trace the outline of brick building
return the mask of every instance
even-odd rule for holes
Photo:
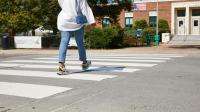
[[[143,19],[147,21],[150,27],[154,27],[156,26],[157,16],[157,10],[156,12],[157,5],[157,1],[158,1],[158,19],[162,19],[167,20],[171,30],[172,35],[200,35],[200,0],[135,0],[131,0],[133,3],[133,7],[132,11],[122,11],[119,21],[120,24],[122,28],[128,27],[132,27],[134,23],[134,21]],[[109,23],[109,17],[105,17],[102,21],[102,26],[106,26],[111,23]],[[111,0],[114,1],[116,0]]]
[[[158,19],[162,19],[167,20],[171,29],[171,33],[174,35],[200,35],[200,0],[158,0]],[[156,8],[157,6],[157,0],[134,0],[134,6],[133,17],[133,21],[144,19],[145,20],[148,22],[150,27],[152,27],[156,26],[157,14]]]

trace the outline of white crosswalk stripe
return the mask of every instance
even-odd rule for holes
[[[24,64],[19,64],[7,63],[2,63],[1,61],[0,66],[0,68],[5,67],[6,68],[13,67],[22,66]]]
[[[132,68],[116,67],[91,67],[87,70],[90,71],[103,71],[118,72],[123,72],[121,73],[125,72],[124,73],[128,72],[129,73],[141,70],[141,69]],[[12,67],[27,68],[39,68],[50,69],[54,69],[59,66],[55,65],[39,65],[25,64],[26,65],[22,64],[12,64],[2,63],[1,62],[0,67],[9,67],[7,68]],[[66,68],[69,70],[77,70],[81,71],[82,69],[82,67],[80,66],[67,66]]]
[[[81,66],[81,62],[77,60],[79,58],[76,56],[68,56],[66,61],[67,65],[66,68],[70,71],[75,71],[68,75],[60,76],[56,75],[56,71],[57,67],[58,67],[57,56],[45,57],[40,57],[28,59],[22,59],[2,61],[0,64],[0,77],[3,76],[17,77],[30,78],[36,77],[37,78],[47,78],[54,79],[73,80],[80,81],[78,80],[98,82],[103,80],[110,79],[118,77],[122,74],[128,73],[130,74],[143,69],[151,67],[175,58],[184,57],[184,55],[172,54],[128,54],[120,54],[100,55],[102,54],[96,55],[96,54],[87,58],[92,61],[92,66],[88,70],[88,72],[81,72],[82,70]],[[0,83],[0,94],[15,96],[30,98],[37,99],[48,97],[55,94],[71,90],[74,88],[69,85],[66,85],[70,87],[63,87],[35,84],[31,84],[11,82],[4,81]],[[53,69],[55,72],[52,72]]]
[[[126,63],[112,62],[91,62],[95,65],[102,65],[113,66],[111,65],[120,66],[130,66],[135,67],[135,66],[139,67],[137,66],[142,67],[152,67],[158,64],[141,63]],[[57,61],[53,61],[49,60],[51,61],[45,60],[47,61],[41,60],[13,60],[9,61],[2,61],[5,62],[22,63],[41,63],[39,64],[43,63],[50,64],[54,64],[58,63]],[[73,64],[71,65],[78,64],[80,65],[82,63],[78,61],[68,61],[65,63],[69,64]]]
[[[87,80],[96,81],[100,81],[104,79],[111,78],[117,77],[113,75],[107,75],[93,74],[79,73],[75,73],[67,75],[61,75],[63,76],[56,75],[56,73],[55,72],[51,72],[37,71],[17,70],[0,70],[0,75],[7,75],[20,76],[35,77],[39,77],[54,78],[74,79]]]
[[[145,59],[147,60],[137,59],[130,59],[132,60],[128,59],[119,59],[121,60],[117,59],[113,59],[109,58],[111,59],[108,58],[104,59],[106,58],[102,59],[98,59],[94,58],[95,59],[92,58],[87,60],[96,61],[107,61],[114,62],[112,61],[117,62],[155,62],[160,63],[161,62],[165,62],[165,60],[153,60],[147,59],[149,60]],[[46,60],[55,60],[55,61],[59,59],[56,58],[34,58],[32,59]],[[71,59],[70,57],[70,60],[74,61],[78,61],[75,59]]]
[[[0,94],[12,95],[15,96],[31,98],[38,99],[50,96],[55,94],[58,93],[70,90],[72,88],[60,87],[53,86],[41,85],[32,84],[16,83],[4,82],[0,82]]]
[[[89,68],[88,71],[105,71],[120,72],[133,72],[141,70],[139,69],[130,68],[118,67],[97,67],[93,66]],[[23,64],[14,64],[2,63],[1,62],[0,67],[9,67],[7,68],[11,67],[15,67],[26,68],[40,68],[49,69],[53,69],[57,68],[57,65],[43,65],[39,64],[41,65],[26,64],[25,65]],[[69,70],[77,70],[81,71],[82,69],[82,67],[80,66],[67,66],[66,68]]]
[[[91,67],[87,70],[90,71],[103,71],[118,72],[126,72],[124,73],[128,72],[130,73],[141,70],[139,69],[130,68],[118,67]],[[80,70],[81,72],[82,68],[81,66],[67,66],[66,68],[70,70],[72,69],[73,70]],[[58,66],[50,65],[39,65],[39,67],[43,68],[47,67],[48,68],[54,68]],[[25,67],[30,68],[35,68],[33,67],[38,68],[38,66],[32,65],[24,65]]]
[[[186,55],[180,54],[182,55],[176,54],[123,54],[115,53],[109,54],[111,53],[107,54],[98,54],[94,53],[96,54],[88,54],[88,57],[96,57],[100,58],[109,57],[119,57],[123,58],[128,57],[134,57],[138,58],[143,57],[150,58],[148,57],[159,58],[178,58],[188,56],[185,54]],[[68,57],[78,57],[76,56],[78,55],[74,56],[75,55],[72,56],[72,55]]]
[[[120,56],[108,57],[110,56],[102,57],[98,56],[100,57],[97,56],[97,57],[92,56],[94,57],[88,57],[95,60],[96,59],[121,59],[119,60],[124,59],[130,60],[135,59],[144,59],[149,60],[147,59],[152,60],[168,60],[172,58],[169,57],[153,57],[147,56],[149,57],[143,57],[129,56],[123,57],[125,56]],[[54,59],[58,59],[58,57],[44,57],[40,58],[33,58],[36,59],[45,59],[49,60]],[[77,59],[78,57],[67,56],[71,59]]]

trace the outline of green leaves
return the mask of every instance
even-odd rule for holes
[[[108,3],[107,1],[109,0],[88,0],[90,5],[91,6],[94,13],[95,17],[97,17],[101,19],[105,17],[106,16],[110,17],[111,22],[110,20],[110,22],[115,25],[118,24],[118,20],[119,22],[118,18],[122,10],[126,10],[130,11],[131,9],[131,2],[127,1],[121,2],[118,1],[120,0],[116,0],[116,2],[111,4],[106,4]]]
[[[118,27],[108,27],[106,28],[102,28],[104,29],[98,28],[94,28],[89,31],[91,32],[86,32],[86,43],[87,47],[94,48],[112,48],[121,47],[122,42],[122,38],[123,36],[119,35],[122,33]]]
[[[57,0],[0,0],[0,28],[0,32],[8,32],[12,31],[17,32],[24,32],[28,31],[33,30],[41,26],[45,27],[44,28],[49,30],[53,30],[55,35],[57,32],[57,16],[61,9],[60,8]],[[123,9],[130,10],[131,8],[131,3],[127,1],[125,1],[122,3],[119,2],[119,0],[116,0],[117,4],[108,4],[107,0],[88,0],[89,4],[91,7],[94,13],[95,17],[96,17],[101,20],[104,16],[109,16],[112,24],[117,24],[118,22],[118,17]]]
[[[162,19],[160,19],[158,25],[159,28],[162,29],[169,29],[169,26],[167,21]]]
[[[135,28],[138,29],[143,29],[148,27],[147,21],[145,20],[137,20],[139,21],[135,21]]]
[[[37,14],[35,14],[39,11],[35,11],[33,10],[37,7],[35,5],[39,3],[35,0],[7,0],[6,2],[4,1],[0,1],[0,12],[1,10],[0,17],[0,21],[1,25],[0,28],[1,32],[24,32],[37,28],[40,24],[39,20],[38,19]]]
[[[40,11],[42,19],[41,18],[42,24],[41,24],[45,29],[52,30],[54,31],[54,34],[56,34],[58,30],[57,29],[57,16],[61,9],[60,8],[58,4],[58,1],[56,0],[40,0],[41,9]]]

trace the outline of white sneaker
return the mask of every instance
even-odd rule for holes
[[[57,74],[60,75],[68,75],[69,72],[64,68],[66,67],[63,67],[59,66]]]
[[[87,70],[91,65],[91,61],[86,61],[86,63],[83,63],[82,66],[82,70]]]

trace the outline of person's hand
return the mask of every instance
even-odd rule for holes
[[[88,32],[97,25],[95,24],[97,23],[92,23],[94,24],[88,25],[86,27],[86,32]]]
[[[96,26],[96,23],[94,23],[89,26],[94,27]]]

